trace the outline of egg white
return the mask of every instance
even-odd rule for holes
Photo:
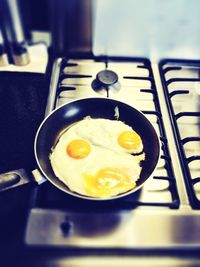
[[[132,153],[137,154],[141,153],[143,150],[143,145],[142,140],[139,148],[127,149],[121,146],[118,142],[118,138],[121,133],[128,131],[133,132],[131,131],[135,131],[130,126],[126,124],[121,121],[98,118],[100,119],[93,119],[89,117],[85,119],[74,125],[74,129],[78,135],[85,139],[89,140],[91,143],[95,145],[104,147],[117,152],[124,152],[132,154]]]

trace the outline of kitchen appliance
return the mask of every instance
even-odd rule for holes
[[[50,92],[46,113],[58,106],[81,97],[107,97],[113,99],[118,99],[141,110],[153,124],[162,143],[161,155],[158,167],[155,172],[153,179],[136,195],[128,196],[123,199],[102,203],[91,203],[87,201],[80,201],[62,194],[47,183],[37,188],[36,200],[30,213],[26,235],[26,241],[29,245],[60,246],[108,248],[135,249],[161,249],[195,249],[199,247],[199,236],[194,233],[199,232],[200,226],[198,191],[198,162],[199,121],[198,102],[198,77],[194,77],[198,72],[199,62],[182,60],[161,61],[159,65],[152,65],[148,59],[140,58],[94,58],[74,59],[59,58],[55,61],[52,76]],[[112,70],[118,76],[118,80],[121,85],[121,90],[96,91],[92,88],[92,84],[99,72],[106,69]],[[100,233],[112,216],[120,217],[117,223],[106,232],[100,235]],[[191,94],[192,104],[187,106],[196,110],[186,109],[188,100],[184,101],[183,94]],[[180,131],[174,120],[178,120],[184,116],[189,117],[189,123],[185,118]],[[190,155],[184,156],[183,147],[189,142],[196,142],[197,146],[190,145],[185,153],[189,150]],[[189,80],[191,89],[184,90],[184,85]],[[170,103],[173,97],[181,95],[174,103]],[[197,163],[192,166],[190,175],[188,169],[192,162]],[[160,80],[155,80],[155,73],[160,75]],[[194,234],[191,234],[190,227],[192,227]],[[41,226],[45,220],[45,227]],[[174,111],[174,107],[180,109]],[[86,225],[82,222],[87,220]],[[89,231],[94,228],[93,233]],[[185,129],[190,129],[188,133]],[[181,131],[183,136],[179,136]]]
[[[0,4],[1,20],[0,22],[3,34],[4,42],[4,44],[7,50],[8,56],[10,63],[14,64],[18,66],[22,66],[26,65],[30,62],[30,58],[29,53],[27,47],[27,41],[25,37],[23,21],[19,6],[19,1],[17,0],[1,0]]]
[[[35,187],[31,195],[31,203],[26,226],[24,242],[28,249],[39,251],[51,250],[52,254],[46,256],[51,258],[55,252],[54,261],[62,266],[68,260],[72,264],[92,265],[94,261],[100,265],[104,261],[112,266],[121,266],[119,263],[129,266],[130,258],[139,266],[150,265],[157,266],[190,266],[199,264],[200,236],[200,197],[199,193],[200,129],[199,91],[200,79],[199,75],[200,63],[193,53],[189,54],[190,59],[185,58],[178,50],[178,58],[161,59],[170,53],[159,49],[161,56],[157,61],[158,53],[151,55],[145,52],[145,57],[139,56],[141,50],[134,50],[129,46],[122,52],[123,41],[112,48],[109,44],[108,35],[103,35],[103,44],[99,45],[99,36],[93,27],[89,27],[88,35],[84,35],[84,29],[79,27],[80,35],[88,38],[75,41],[77,37],[70,27],[64,35],[64,26],[66,17],[68,25],[82,24],[77,17],[64,15],[71,10],[79,10],[82,18],[87,14],[87,21],[93,20],[94,11],[96,6],[92,6],[90,1],[86,1],[92,13],[88,14],[83,12],[83,5],[83,1],[68,1],[68,5],[61,1],[56,6],[54,1],[50,1],[54,10],[55,5],[60,12],[55,14],[54,18],[58,18],[62,27],[55,28],[56,19],[53,23],[52,30],[54,57],[46,109],[46,116],[53,110],[61,105],[77,99],[93,97],[114,99],[119,100],[141,110],[154,126],[162,144],[160,160],[154,175],[139,192],[120,199],[98,203],[87,200],[80,200],[64,194],[47,182]],[[98,79],[106,69],[112,71],[113,78],[108,88]],[[116,34],[112,33],[111,43],[126,35],[117,27]],[[36,170],[33,174],[40,181],[40,176]],[[191,7],[198,3],[192,0]],[[97,22],[99,18],[98,11],[103,4],[97,10]],[[138,49],[141,40],[135,45]],[[158,1],[150,1],[155,5]],[[148,19],[153,19],[150,14]],[[105,16],[105,21],[110,16]],[[114,10],[117,17],[118,12]]]

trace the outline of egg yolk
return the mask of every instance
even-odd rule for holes
[[[141,143],[142,142],[140,137],[136,132],[132,131],[125,131],[121,133],[118,137],[118,142],[120,146],[126,149],[138,149],[140,147]]]
[[[85,174],[84,177],[84,183],[86,191],[89,195],[96,197],[107,197],[120,194],[121,193],[125,192],[135,187],[136,183],[132,180],[124,170],[119,169],[117,168],[108,167],[101,169],[94,174],[95,175]]]
[[[67,146],[67,154],[71,157],[75,159],[81,159],[86,157],[90,154],[91,150],[90,144],[84,140],[80,139],[78,139],[71,141]]]

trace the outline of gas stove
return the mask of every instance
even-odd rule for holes
[[[77,99],[95,97],[115,99],[126,103],[142,111],[153,125],[160,139],[161,147],[161,154],[157,168],[153,175],[139,192],[133,194],[120,199],[98,202],[78,199],[62,192],[47,182],[42,184],[34,189],[25,237],[26,246],[34,247],[49,247],[58,248],[65,247],[77,249],[106,249],[110,252],[117,249],[124,251],[133,250],[154,249],[165,250],[184,249],[191,250],[200,248],[200,198],[199,190],[200,174],[199,166],[200,154],[200,108],[199,104],[200,90],[200,62],[192,60],[163,60],[158,64],[153,64],[145,58],[111,57],[90,57],[86,58],[57,58],[53,65],[48,99],[46,109],[46,116],[54,109],[64,104]]]

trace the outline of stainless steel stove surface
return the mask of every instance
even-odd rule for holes
[[[33,206],[30,212],[26,232],[26,244],[33,246],[43,246],[83,248],[93,249],[100,248],[113,250],[118,248],[123,250],[130,249],[191,249],[200,248],[200,209],[198,185],[200,173],[199,166],[200,153],[199,122],[199,91],[200,81],[199,76],[200,62],[175,60],[161,61],[159,65],[151,63],[147,58],[121,58],[111,57],[103,58],[99,57],[87,59],[70,59],[60,58],[55,61],[53,68],[49,95],[46,110],[46,115],[60,105],[79,98],[98,97],[106,97],[122,101],[142,111],[152,123],[157,132],[161,142],[161,154],[157,169],[154,174],[139,192],[117,200],[100,202],[81,200],[65,194],[48,183],[44,183],[35,189],[35,197],[33,201]]]

